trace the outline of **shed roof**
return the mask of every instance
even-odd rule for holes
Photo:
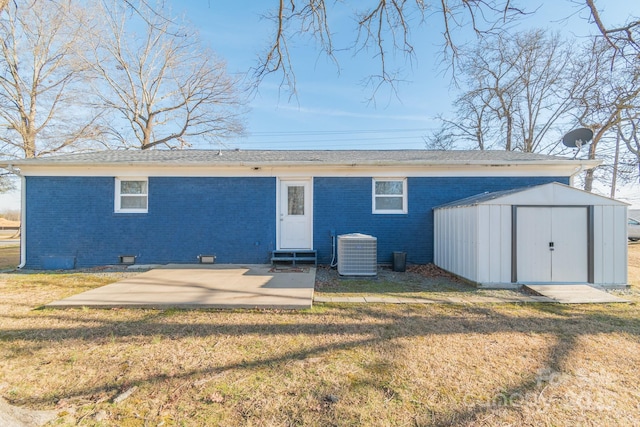
[[[348,165],[458,165],[556,164],[577,165],[590,168],[598,165],[598,161],[573,160],[557,156],[509,151],[467,150],[438,151],[434,150],[135,150],[111,150],[98,152],[59,155],[30,159],[0,161],[0,167],[24,166],[124,165],[211,166],[320,165],[339,166]]]
[[[628,205],[627,203],[595,194],[559,183],[555,182],[545,184],[526,187],[496,192],[487,192],[438,206],[432,209],[443,209],[454,208],[484,204],[494,204],[503,205],[507,204],[522,205],[544,205],[553,206],[564,205],[568,206],[581,205]]]

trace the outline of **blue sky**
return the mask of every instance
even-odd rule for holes
[[[334,64],[320,53],[312,40],[304,38],[295,41],[291,47],[297,82],[297,95],[291,98],[286,88],[280,89],[281,75],[272,75],[263,81],[256,95],[250,99],[246,137],[230,142],[231,146],[242,148],[354,148],[393,148],[390,144],[402,148],[425,148],[421,137],[436,125],[433,119],[438,112],[435,100],[448,99],[448,80],[443,76],[437,77],[431,51],[427,58],[416,58],[413,69],[407,69],[403,59],[394,63],[408,70],[407,77],[414,82],[400,86],[398,98],[393,97],[387,87],[379,91],[374,102],[367,101],[373,93],[362,86],[362,81],[369,73],[377,71],[377,63],[366,54],[354,58],[351,51],[338,51],[339,65]],[[274,30],[270,21],[261,18],[275,2],[256,2],[250,1],[228,2],[212,0],[204,1],[174,2],[174,12],[184,12],[187,19],[194,23],[201,35],[219,55],[227,61],[229,72],[243,75],[256,66],[258,55],[266,49]],[[337,46],[349,45],[353,36],[352,16],[341,16],[333,28]]]
[[[229,148],[254,149],[378,149],[425,148],[424,137],[437,128],[436,115],[448,113],[456,93],[450,84],[450,76],[444,73],[439,61],[442,41],[441,23],[438,16],[433,16],[424,27],[413,31],[412,40],[417,53],[410,64],[403,56],[390,58],[392,66],[403,70],[406,81],[398,86],[397,96],[386,87],[377,92],[374,103],[370,101],[372,90],[362,85],[362,80],[379,69],[372,52],[362,52],[356,56],[348,50],[338,52],[339,66],[322,56],[313,40],[306,38],[296,39],[290,47],[297,80],[297,96],[290,98],[288,90],[280,88],[280,74],[266,78],[248,104],[249,110],[246,116],[247,135],[227,142]],[[203,41],[227,62],[228,71],[241,77],[250,74],[250,69],[256,66],[258,55],[267,48],[274,31],[273,23],[261,17],[278,4],[277,0],[165,0],[174,15],[182,16],[198,30]],[[586,12],[578,12],[572,0],[538,1],[521,1],[536,12],[520,24],[520,28],[539,27],[557,30],[566,35],[585,35],[596,30],[585,19]],[[598,0],[598,4],[605,4],[602,16],[607,24],[622,24],[629,15],[640,16],[640,2],[626,0]],[[335,44],[339,47],[349,46],[353,41],[355,24],[348,8],[348,1],[331,20]],[[621,192],[620,197],[640,206],[640,189],[637,184]],[[19,207],[19,194],[0,195],[0,210]],[[461,40],[465,37],[472,40],[472,34],[459,34]]]
[[[401,56],[391,57],[389,63],[402,70],[406,81],[398,86],[397,96],[387,86],[376,93],[375,102],[371,102],[372,90],[361,83],[369,74],[377,72],[379,64],[373,57],[375,52],[362,52],[356,56],[352,50],[338,52],[339,65],[332,63],[320,53],[314,41],[308,38],[297,38],[292,46],[292,58],[297,80],[297,96],[290,99],[286,88],[280,90],[280,75],[273,75],[264,80],[257,95],[250,100],[246,136],[228,142],[231,147],[245,148],[356,149],[425,148],[424,137],[438,127],[437,114],[448,114],[456,94],[439,60],[442,41],[442,25],[439,16],[432,16],[425,26],[413,31],[412,40],[417,52],[411,63]],[[256,65],[258,55],[266,49],[274,31],[273,23],[260,17],[277,6],[277,1],[170,0],[169,4],[177,16],[182,14],[198,29],[203,40],[227,62],[229,72],[243,75]],[[521,27],[544,27],[568,34],[584,35],[596,29],[584,19],[586,12],[577,13],[576,5],[569,0],[526,2],[528,8],[537,12],[522,22]],[[356,26],[347,2],[343,2],[331,23],[336,47],[349,46],[353,41]],[[607,0],[603,16],[606,22],[622,23],[630,13],[628,0]],[[473,39],[472,35],[462,33],[459,40]]]

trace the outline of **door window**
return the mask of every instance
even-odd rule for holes
[[[288,215],[304,215],[304,186],[288,186]]]

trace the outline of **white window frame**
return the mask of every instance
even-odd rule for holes
[[[149,195],[149,190],[148,177],[115,177],[115,194],[114,209],[115,213],[148,213]],[[121,193],[121,182],[125,181],[143,181],[147,183],[147,193],[143,195],[147,197],[147,201],[146,208],[142,209],[138,208],[121,208],[121,197],[123,196]],[[144,194],[142,194],[135,196],[140,196]]]
[[[407,214],[408,211],[407,177],[403,178],[372,178],[372,214]],[[380,195],[376,194],[376,181],[397,181],[402,182],[402,209],[376,209],[376,198],[381,197],[398,197],[398,195]]]

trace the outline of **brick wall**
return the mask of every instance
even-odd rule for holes
[[[199,254],[216,255],[218,263],[267,263],[276,244],[276,179],[272,177],[256,178],[189,178],[149,177],[149,210],[143,214],[114,214],[114,177],[26,177],[27,228],[26,238],[27,268],[44,268],[49,260],[63,260],[57,263],[67,265],[71,258],[76,267],[117,264],[119,255],[137,255],[137,264],[195,263]],[[557,181],[568,184],[567,177],[528,177],[408,178],[408,215],[372,214],[372,178],[335,177],[314,179],[314,245],[321,263],[329,263],[331,258],[331,229],[340,234],[358,232],[378,237],[378,263],[391,263],[392,251],[406,251],[409,264],[433,262],[433,207],[487,191],[497,191]]]
[[[51,257],[66,258],[75,256],[75,267],[81,267],[119,263],[118,255],[136,255],[138,264],[163,263],[196,263],[200,254],[216,254],[218,263],[267,263],[271,252],[275,247],[276,178],[149,178],[149,197],[148,214],[126,214],[114,213],[114,195],[115,185],[113,177],[27,177],[27,231],[26,235],[27,253],[27,268],[42,268]]]
[[[331,242],[330,231],[334,229],[337,235],[357,232],[377,237],[378,263],[391,263],[393,251],[407,251],[407,262],[420,264],[433,262],[433,215],[432,208],[453,201],[485,192],[490,192],[541,184],[555,181],[568,184],[570,179],[563,177],[451,177],[408,178],[407,189],[408,197],[408,214],[372,214],[372,178],[355,178],[335,177],[335,178],[314,178],[314,244],[319,256],[319,263],[329,263],[331,259]]]

